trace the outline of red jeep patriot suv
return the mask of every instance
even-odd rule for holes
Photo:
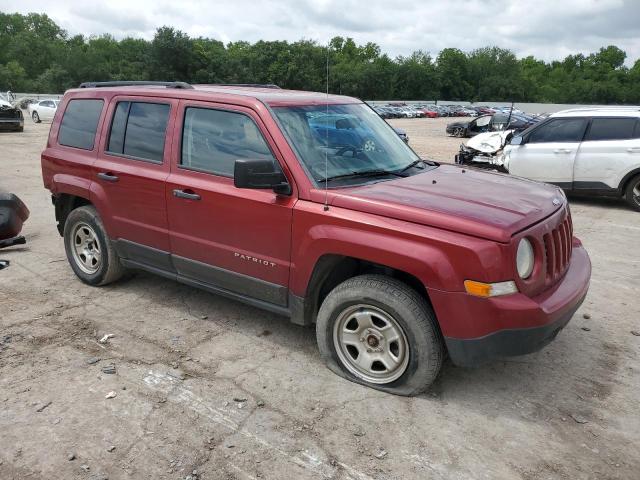
[[[568,203],[560,188],[509,176],[467,169],[420,159],[370,107],[358,100],[347,97],[256,86],[191,85],[178,82],[107,82],[84,84],[66,93],[54,119],[42,158],[44,185],[52,193],[57,223],[71,267],[84,283],[103,286],[120,278],[126,269],[141,269],[290,317],[298,325],[316,324],[318,348],[331,370],[350,380],[395,394],[410,395],[423,391],[437,377],[446,351],[456,365],[475,365],[492,358],[524,354],[540,350],[566,325],[587,294],[591,269],[589,256],[573,233]]]

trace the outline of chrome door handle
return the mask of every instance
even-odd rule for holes
[[[627,152],[632,153],[640,153],[640,147],[631,147],[627,149]]]
[[[198,194],[190,190],[186,190],[174,189],[173,191],[173,195],[178,198],[181,198],[193,200],[199,200],[202,198]]]
[[[109,172],[98,172],[97,177],[103,180],[110,182],[117,182],[119,178],[119,177]]]
[[[561,148],[560,149],[556,149],[555,148],[554,153],[570,153],[573,151],[570,149]]]

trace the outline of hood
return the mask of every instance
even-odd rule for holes
[[[398,135],[406,135],[406,131],[400,128],[394,127],[392,127]]]
[[[362,186],[333,190],[331,204],[336,206],[458,232],[505,243],[517,232],[549,216],[564,204],[564,196],[560,189],[554,186],[503,174],[463,168],[451,165],[441,165],[436,168],[417,175]]]
[[[506,130],[502,131],[497,131],[481,133],[472,138],[467,142],[466,147],[473,149],[482,153],[494,153],[501,149],[504,145],[508,136],[513,133],[513,130]]]

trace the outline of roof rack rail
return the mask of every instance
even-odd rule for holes
[[[246,87],[259,88],[263,88],[282,89],[278,85],[274,84],[244,83],[218,83],[212,85],[219,86],[225,86]]]
[[[130,86],[164,86],[168,88],[185,89],[193,89],[194,87],[188,83],[177,81],[172,82],[156,81],[105,81],[101,82],[84,82],[79,85],[79,88],[94,88],[107,87]]]

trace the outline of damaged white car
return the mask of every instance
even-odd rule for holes
[[[511,131],[483,133],[471,139],[462,147],[456,158],[456,163],[502,172],[557,185],[569,193],[590,196],[608,196],[622,198],[633,208],[640,211],[640,107],[605,107],[585,108],[561,111],[522,132],[515,134]]]
[[[508,173],[503,161],[503,150],[505,146],[514,135],[514,130],[506,130],[481,133],[468,140],[467,144],[461,144],[459,152],[455,157],[455,163],[458,164],[472,166],[478,168]]]

